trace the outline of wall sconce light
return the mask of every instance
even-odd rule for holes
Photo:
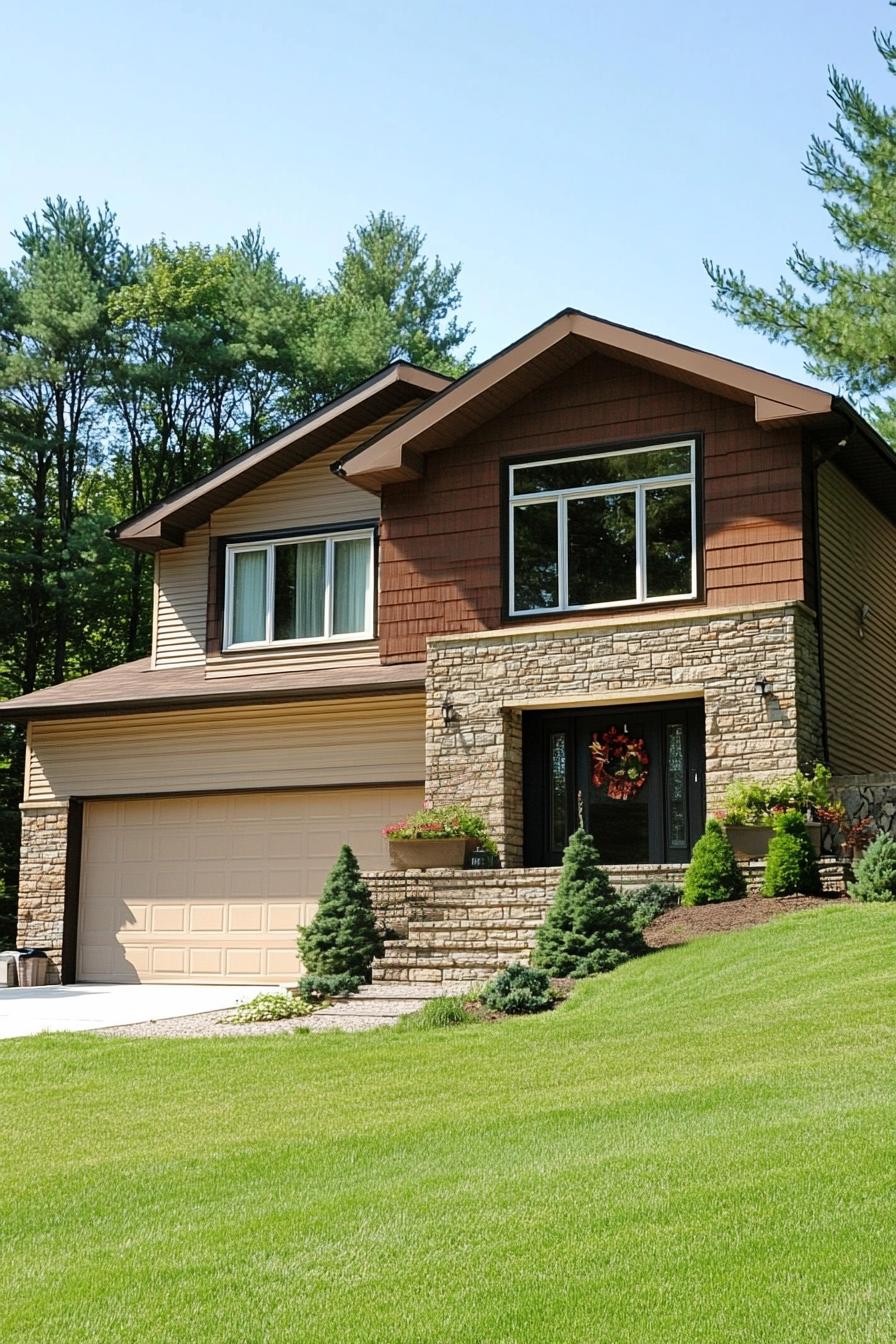
[[[771,684],[765,676],[761,675],[755,680],[755,690],[760,699],[765,700],[769,694],[771,689]]]
[[[457,720],[457,713],[449,692],[446,693],[441,706],[441,712],[444,730],[448,730]]]

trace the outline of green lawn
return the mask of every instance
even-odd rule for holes
[[[0,1339],[253,1344],[270,1341],[401,1344],[570,1344],[890,1341],[896,1336],[894,978],[896,907],[832,907],[659,953],[586,985],[553,1014],[499,1024],[357,1036],[168,1041],[57,1036],[7,1043],[0,1050],[3,1162],[0,1188]]]

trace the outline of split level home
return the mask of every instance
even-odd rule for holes
[[[401,362],[115,529],[116,541],[155,558],[153,633],[149,657],[6,702],[3,716],[27,723],[19,943],[45,947],[63,980],[281,982],[296,973],[295,927],[311,918],[325,875],[344,841],[371,872],[389,868],[383,828],[424,803],[465,802],[486,816],[505,870],[552,869],[581,817],[608,864],[682,865],[732,779],[786,773],[822,760],[843,775],[896,767],[896,457],[849,404],[828,392],[567,309],[457,381]],[[604,788],[594,753],[621,740],[637,747],[640,776],[637,790]]]

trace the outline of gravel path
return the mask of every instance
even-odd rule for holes
[[[354,1032],[395,1025],[403,1015],[416,1011],[427,999],[445,994],[447,988],[441,985],[377,984],[362,987],[358,994],[332,1003],[306,1016],[265,1023],[230,1024],[227,1010],[169,1018],[103,1029],[96,1034],[111,1036],[142,1037],[211,1037],[276,1035],[310,1031],[315,1033],[331,1030]]]

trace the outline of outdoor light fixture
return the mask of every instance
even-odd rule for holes
[[[441,708],[442,720],[445,731],[456,721],[457,717],[454,705],[449,692],[446,692]]]
[[[755,682],[755,690],[758,696],[764,700],[770,692],[771,682],[764,676],[759,676]]]

